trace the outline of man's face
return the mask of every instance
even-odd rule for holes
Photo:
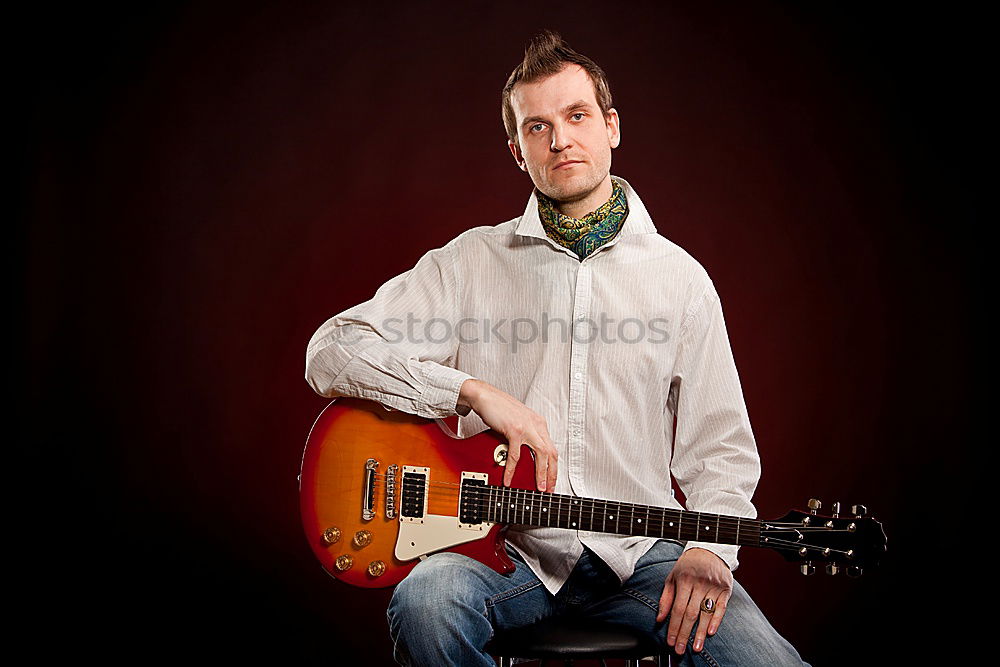
[[[511,101],[517,123],[519,146],[512,141],[507,142],[519,168],[528,172],[534,184],[542,193],[559,202],[574,202],[583,200],[597,191],[601,184],[610,178],[611,150],[620,144],[618,113],[612,108],[606,120],[599,108],[591,78],[583,68],[575,64],[568,64],[558,74],[530,83],[518,83],[512,90]]]

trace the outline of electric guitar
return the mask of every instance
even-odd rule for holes
[[[557,527],[577,530],[772,548],[789,560],[801,562],[801,572],[811,575],[819,563],[832,575],[843,569],[853,576],[877,564],[887,545],[881,523],[867,516],[864,506],[855,505],[850,516],[841,517],[837,503],[831,516],[818,515],[819,501],[810,500],[808,512],[792,511],[780,519],[768,521],[536,491],[533,466],[522,456],[509,488],[502,485],[507,446],[500,435],[491,430],[466,439],[456,439],[444,433],[434,421],[387,409],[375,402],[341,398],[330,404],[319,416],[308,437],[299,477],[302,520],[308,541],[325,570],[343,582],[362,587],[388,587],[400,582],[425,555],[445,550],[466,554],[503,573],[515,569],[505,550],[504,533],[508,525]]]

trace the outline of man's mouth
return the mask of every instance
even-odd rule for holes
[[[581,164],[581,161],[571,160],[567,160],[569,161],[564,161],[557,164],[553,169],[556,170],[567,168],[577,164]]]

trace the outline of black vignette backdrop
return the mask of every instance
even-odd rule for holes
[[[534,30],[551,26],[609,74],[624,133],[612,169],[636,186],[661,233],[685,248],[709,270],[719,292],[764,468],[755,499],[761,517],[777,517],[810,498],[864,504],[887,526],[890,550],[881,569],[857,580],[802,576],[773,553],[743,549],[738,577],[775,625],[813,665],[863,664],[956,651],[976,635],[951,618],[926,623],[935,610],[982,590],[979,556],[954,529],[977,501],[986,386],[977,373],[986,242],[977,238],[984,190],[984,18],[971,8],[853,3],[454,3],[174,2],[113,6],[50,5],[15,11],[8,25],[17,116],[9,131],[17,165],[11,231],[14,302],[12,513],[27,567],[14,576],[16,621],[34,654],[103,656],[109,664],[259,658],[287,664],[392,664],[384,613],[389,593],[348,590],[319,570],[298,524],[296,475],[307,430],[324,403],[302,380],[305,343],[317,326],[469,227],[496,224],[520,214],[532,186],[510,159],[499,117],[500,90]]]

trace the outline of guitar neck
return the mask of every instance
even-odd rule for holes
[[[761,546],[761,522],[755,519],[667,508],[609,500],[602,500],[489,485],[482,485],[475,490],[476,502],[470,504],[479,507],[479,520],[514,525],[564,528],[604,533],[645,536],[684,541],[692,540],[704,542],[748,546]]]

